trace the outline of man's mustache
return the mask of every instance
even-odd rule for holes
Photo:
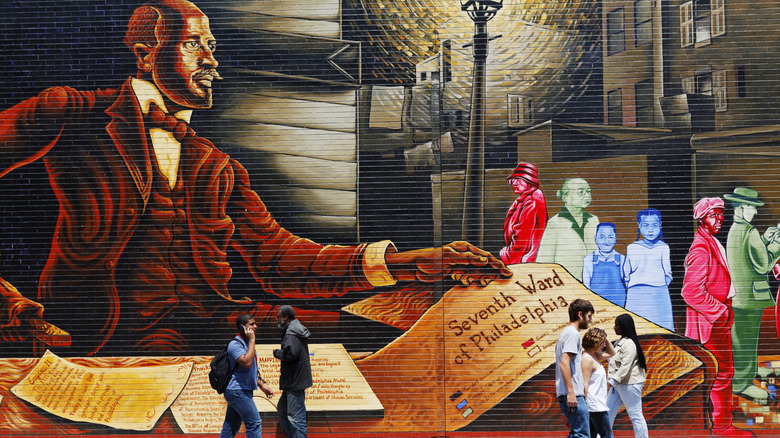
[[[203,69],[195,72],[191,78],[196,79],[207,77],[217,80],[221,80],[223,79],[219,74],[216,69]]]

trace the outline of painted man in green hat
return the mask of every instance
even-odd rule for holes
[[[757,208],[765,204],[758,199],[758,194],[755,190],[744,187],[736,187],[732,193],[722,196],[727,200],[731,201],[734,209],[734,220],[728,234],[727,243],[727,256],[730,272],[736,291],[732,304],[734,315],[732,334],[733,359],[735,372],[732,382],[734,394],[746,397],[760,404],[768,404],[768,393],[753,384],[753,379],[758,376],[766,377],[771,370],[758,367],[757,349],[763,309],[774,306],[775,302],[770,291],[767,276],[780,257],[780,242],[776,238],[777,228],[771,227],[761,236],[756,228],[750,224],[757,212]]]

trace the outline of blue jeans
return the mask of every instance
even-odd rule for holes
[[[577,396],[577,408],[570,408],[567,404],[566,395],[558,397],[560,407],[569,424],[570,429],[569,438],[590,438],[589,413],[587,403],[584,396]]]
[[[253,391],[249,390],[225,390],[224,397],[228,405],[222,430],[220,434],[220,438],[233,438],[238,433],[242,420],[246,428],[246,438],[261,438],[262,430],[261,421],[258,410],[253,399]]]
[[[305,390],[284,390],[277,405],[278,414],[281,428],[288,438],[307,438],[307,417],[305,405]]]
[[[598,436],[601,438],[613,438],[613,434],[609,418],[608,410],[601,412],[589,412],[590,422],[590,433],[591,438],[595,438]]]
[[[648,438],[648,430],[646,422],[642,412],[642,402],[641,395],[644,382],[635,384],[618,384],[610,389],[607,399],[607,406],[609,409],[610,425],[614,425],[614,420],[621,406],[624,405],[627,413],[632,423],[634,434],[636,438]]]

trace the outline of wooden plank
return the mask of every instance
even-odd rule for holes
[[[339,21],[326,21],[306,19],[276,17],[259,14],[245,14],[237,16],[235,20],[231,21],[231,25],[239,29],[269,31],[276,32],[295,33],[325,38],[331,38],[336,39],[341,36],[341,27]]]
[[[311,89],[307,91],[306,87],[299,87],[295,88],[289,87],[280,87],[275,84],[271,86],[264,84],[256,88],[242,88],[245,94],[267,97],[296,99],[306,101],[336,104],[355,107],[357,103],[356,91],[353,89],[346,90],[342,89],[334,90],[327,90],[322,86],[310,87]]]
[[[246,95],[243,100],[238,100],[223,112],[221,116],[228,119],[280,125],[284,125],[353,133],[356,129],[356,114],[355,107],[342,105],[271,97]]]
[[[332,190],[326,189],[315,189],[299,187],[275,185],[271,184],[263,187],[263,192],[271,192],[280,197],[289,200],[290,203],[298,206],[303,210],[310,214],[316,214],[330,216],[357,216],[357,193],[354,191]]]
[[[257,123],[232,122],[229,130],[220,133],[225,142],[234,144],[249,149],[263,152],[284,153],[297,156],[316,158],[339,162],[356,162],[357,135],[350,133],[345,133],[323,130]]]
[[[271,153],[266,156],[267,163],[284,176],[288,183],[294,186],[305,187],[315,189],[325,189],[355,191],[357,187],[357,163],[340,162],[283,154]]]
[[[335,216],[315,215],[311,214],[309,215],[303,215],[299,217],[299,221],[303,224],[308,224],[312,227],[325,230],[340,230],[343,232],[357,231],[357,220],[356,216]]]
[[[283,32],[232,27],[226,31],[225,51],[240,54],[230,59],[230,67],[249,73],[271,73],[338,83],[348,86],[359,84],[361,80],[361,42],[301,34],[296,32]]]
[[[297,0],[293,2],[287,1],[282,2],[269,0],[232,0],[223,2],[220,6],[225,9],[242,12],[259,13],[280,17],[290,17],[303,18],[313,20],[322,20],[339,21],[341,14],[341,4],[340,0]]]

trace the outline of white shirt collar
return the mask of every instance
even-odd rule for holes
[[[598,249],[595,251],[600,261],[611,261],[615,260],[617,253],[614,249],[609,252],[605,254],[604,254]]]
[[[143,114],[148,116],[150,105],[153,102],[159,106],[165,113],[169,112],[166,106],[165,106],[163,98],[156,86],[148,81],[133,77],[131,80],[131,86],[141,108]],[[175,113],[174,116],[179,119],[189,123],[193,112],[193,110],[183,110]]]

